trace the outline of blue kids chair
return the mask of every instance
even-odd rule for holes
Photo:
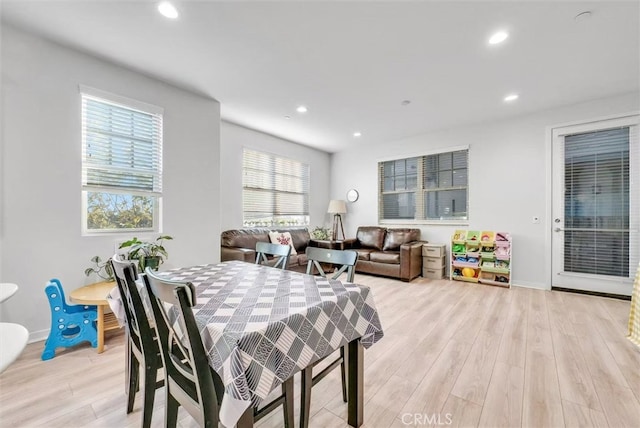
[[[97,348],[97,330],[96,326],[97,316],[97,307],[93,305],[68,305],[66,302],[63,289],[59,280],[54,278],[50,280],[45,289],[46,294],[51,308],[51,329],[42,354],[41,359],[46,360],[52,359],[55,355],[55,351],[57,347],[70,347],[75,345],[84,341],[89,341],[92,347]]]

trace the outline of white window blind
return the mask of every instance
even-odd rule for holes
[[[158,219],[159,199],[162,194],[162,112],[147,111],[82,92],[82,180],[84,200],[84,227],[86,231],[158,230]]]
[[[638,239],[638,179],[637,165],[632,165],[631,159],[632,147],[637,151],[637,127],[618,128],[566,136],[564,140],[565,162],[565,221],[564,262],[566,271],[628,278],[637,265]]]
[[[380,221],[393,220],[433,221],[448,220],[466,220],[468,216],[468,149],[434,154],[417,157],[379,162],[379,217]]]
[[[280,157],[272,154],[245,149],[243,153],[243,220],[244,226],[278,226],[309,225],[309,166],[299,161]]]

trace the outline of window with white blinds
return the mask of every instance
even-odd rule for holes
[[[159,203],[162,193],[162,109],[116,96],[109,96],[96,90],[86,90],[81,93],[82,107],[82,160],[83,228],[85,232],[155,231],[159,231]]]
[[[630,277],[630,258],[637,259],[637,221],[638,206],[637,187],[632,195],[634,180],[630,180],[630,155],[631,127],[611,129],[566,136],[564,140],[565,164],[565,192],[564,271],[571,272],[613,276],[626,278]]]
[[[382,162],[378,163],[379,175],[379,221],[386,221],[452,221],[468,219],[468,149],[432,154],[423,156]]]
[[[245,149],[243,153],[243,225],[247,227],[260,226],[264,227],[305,225],[309,225],[309,189],[310,177],[308,165],[298,161],[277,156],[272,154]]]

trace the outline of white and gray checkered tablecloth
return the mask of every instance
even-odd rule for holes
[[[371,291],[368,287],[237,261],[221,263],[189,267],[162,272],[168,279],[190,281],[196,287],[197,303],[193,308],[210,364],[223,380],[225,391],[220,412],[220,419],[224,426],[232,427],[249,405],[258,406],[273,389],[297,372],[359,337],[365,349],[382,339],[383,332]]]

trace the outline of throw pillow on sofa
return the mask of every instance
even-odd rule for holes
[[[291,248],[291,255],[295,255],[297,254],[290,232],[269,232],[269,235],[271,243],[283,245],[289,245]]]

